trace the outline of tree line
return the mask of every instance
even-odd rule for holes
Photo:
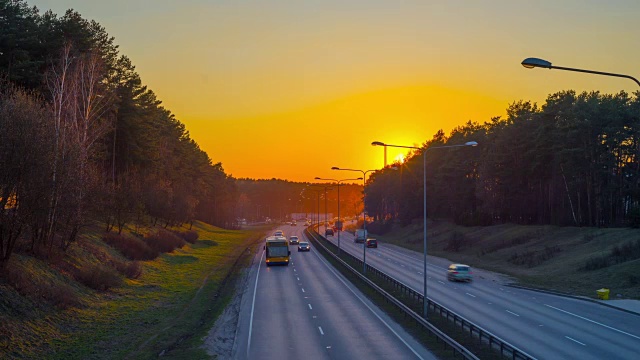
[[[338,189],[336,184],[329,181],[322,183],[293,182],[274,178],[267,180],[239,179],[237,181],[239,196],[236,212],[237,216],[252,221],[264,221],[267,217],[273,220],[283,221],[289,218],[291,213],[302,213],[313,214],[320,213],[320,220],[323,220],[325,211],[336,217],[338,213]],[[362,212],[362,185],[343,183],[340,186],[340,213],[342,217],[354,216]],[[324,187],[327,187],[326,202]]]
[[[59,249],[65,250],[76,241],[81,230],[93,221],[100,221],[109,232],[114,229],[120,232],[127,223],[144,221],[165,226],[191,222],[197,219],[222,227],[233,227],[238,194],[235,180],[225,173],[221,163],[214,163],[190,136],[184,126],[143,83],[130,59],[120,53],[113,39],[99,23],[85,19],[71,9],[61,17],[49,11],[42,14],[23,0],[0,0],[0,268],[4,267],[18,244],[30,251]]]
[[[638,158],[640,147],[640,101],[637,94],[586,92],[580,93],[570,90],[549,95],[542,107],[525,100],[509,104],[506,117],[495,117],[482,124],[470,121],[456,128],[447,137],[441,130],[420,147],[426,150],[427,212],[429,217],[450,219],[461,225],[483,226],[504,223],[570,226],[619,227],[640,225],[640,165]],[[423,214],[423,159],[420,151],[411,154],[404,164],[395,164],[398,170],[388,167],[373,174],[368,181],[366,189],[366,207],[369,214],[381,222],[397,221],[406,225]],[[460,144],[476,140],[480,146],[436,149],[437,146]]]

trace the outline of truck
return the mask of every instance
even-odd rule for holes
[[[367,230],[363,229],[356,229],[354,240],[355,243],[364,243],[367,238]]]

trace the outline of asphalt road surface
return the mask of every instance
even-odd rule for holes
[[[493,274],[473,268],[474,281],[470,283],[447,282],[446,270],[450,262],[445,259],[429,256],[427,269],[428,279],[427,291],[428,297],[487,330],[538,359],[640,359],[640,316],[607,307],[588,301],[503,286]],[[423,254],[391,245],[378,242],[378,248],[367,248],[366,262],[423,294]],[[341,232],[341,248],[362,259],[363,245],[354,243],[352,234]],[[337,235],[328,239],[337,244]]]
[[[257,253],[249,276],[248,287],[243,295],[236,339],[234,358],[245,359],[436,359],[433,355],[371,303],[317,254],[313,246],[310,252],[297,252],[297,246],[291,245],[292,260],[289,266],[266,266],[262,248]],[[283,226],[279,227],[284,231],[286,236],[297,235],[303,240],[303,226]]]

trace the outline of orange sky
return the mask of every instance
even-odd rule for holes
[[[87,18],[99,21],[115,39],[122,53],[131,58],[143,80],[189,129],[191,135],[215,162],[222,162],[226,171],[236,177],[275,178],[309,182],[315,177],[340,177],[329,169],[334,166],[368,169],[381,168],[384,150],[370,145],[373,140],[412,146],[428,140],[440,129],[447,131],[470,120],[483,122],[503,113],[510,102],[521,99],[543,102],[548,94],[562,90],[637,91],[637,86],[628,80],[542,69],[526,70],[519,63],[528,56],[543,57],[557,65],[623,73],[638,76],[640,3],[634,0],[600,1],[577,0],[553,1],[437,1],[419,0],[391,1],[283,0],[279,1],[125,0],[35,0],[28,3],[60,14],[72,7]],[[388,159],[394,159],[401,151],[389,148]]]

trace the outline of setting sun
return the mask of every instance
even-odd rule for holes
[[[405,156],[403,154],[399,154],[395,157],[394,162],[398,163],[402,163],[401,164],[405,162]]]

